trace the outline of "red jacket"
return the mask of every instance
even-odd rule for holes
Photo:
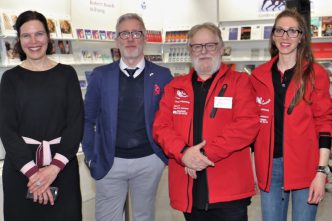
[[[302,99],[294,108],[291,114],[287,114],[287,110],[298,88],[292,80],[286,92],[285,102],[284,119],[284,149],[283,153],[284,161],[284,188],[288,190],[305,188],[309,187],[315,175],[319,159],[319,145],[318,140],[319,136],[319,132],[331,132],[331,101],[329,93],[330,82],[326,71],[318,64],[314,64],[314,70],[315,86],[313,90],[310,82],[307,86],[306,98],[312,101],[310,105]],[[260,109],[260,118],[261,128],[255,143],[255,164],[259,187],[265,191],[269,191],[270,187],[274,144],[274,89],[271,70],[273,64],[278,57],[276,56],[270,61],[260,66],[254,70],[251,77],[251,81],[256,91],[256,101]]]
[[[226,73],[227,69],[227,65],[221,65],[220,69],[215,78],[209,90],[206,100],[205,109],[203,119],[203,138],[207,143],[204,149],[207,157],[215,163],[215,167],[208,167],[207,171],[209,203],[230,201],[249,197],[255,194],[250,155],[250,150],[248,146],[253,142],[258,132],[259,127],[258,110],[254,101],[253,89],[247,75],[243,73],[234,72],[230,70]],[[194,94],[192,86],[192,78],[193,70],[187,75],[175,78],[167,85],[154,122],[153,131],[154,138],[160,145],[169,158],[169,192],[172,207],[178,210],[186,212],[191,212],[192,206],[192,193],[193,181],[191,177],[185,174],[181,151],[184,146],[193,146],[193,108]],[[214,118],[210,118],[210,113],[214,104],[214,99],[219,93],[223,84],[228,84],[224,97],[232,98],[232,104],[230,109],[224,108],[218,108],[217,112]]]

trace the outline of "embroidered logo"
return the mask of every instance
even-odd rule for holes
[[[161,90],[158,84],[154,84],[154,90],[153,94],[155,95],[159,95],[161,92]]]
[[[186,92],[182,90],[177,90],[176,95],[180,98],[187,98],[188,96]]]
[[[260,97],[256,97],[256,102],[261,105],[266,105],[270,103],[271,101],[271,99],[266,100],[266,101],[262,99],[264,98]]]

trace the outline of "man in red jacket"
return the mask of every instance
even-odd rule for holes
[[[156,142],[160,144],[165,153],[169,158],[169,188],[172,207],[183,212],[187,221],[217,221],[221,220],[244,221],[248,220],[247,207],[250,203],[251,196],[255,194],[249,146],[254,140],[259,128],[258,113],[252,87],[246,74],[233,71],[221,62],[221,56],[223,49],[223,43],[219,28],[210,22],[192,27],[189,33],[189,49],[193,65],[193,69],[187,75],[176,78],[167,85],[154,122],[153,135]]]

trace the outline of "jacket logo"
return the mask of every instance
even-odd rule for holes
[[[262,99],[264,98],[260,97],[256,97],[256,102],[261,105],[266,105],[270,103],[271,101],[271,99],[266,100],[266,101]]]
[[[177,90],[176,95],[180,98],[187,98],[188,96],[186,92],[182,90]]]

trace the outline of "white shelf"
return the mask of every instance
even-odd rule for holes
[[[256,63],[265,62],[271,59],[269,58],[255,59],[251,59],[247,58],[245,59],[223,59],[221,60],[225,63]]]

